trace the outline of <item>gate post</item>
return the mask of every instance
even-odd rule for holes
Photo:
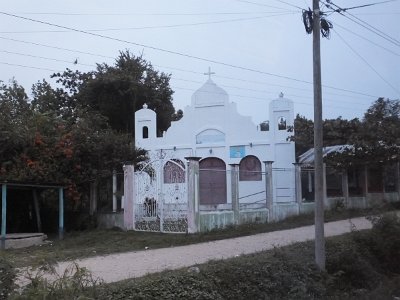
[[[239,164],[230,164],[231,168],[231,190],[232,204],[232,208],[234,215],[234,224],[236,225],[240,224],[240,218],[239,197]]]
[[[351,208],[349,201],[349,194],[348,177],[348,171],[347,169],[343,169],[342,172],[342,192],[344,199],[345,203],[344,203],[346,208],[348,209]]]
[[[300,206],[302,202],[302,191],[301,172],[301,163],[293,163],[293,164],[295,167],[295,197],[296,201],[299,206],[299,210],[300,210]]]
[[[265,167],[265,174],[266,200],[266,204],[268,211],[269,219],[268,217],[268,222],[273,221],[275,220],[273,209],[273,190],[272,169],[272,165],[273,161],[264,161]]]
[[[116,196],[117,190],[117,174],[115,169],[114,168],[112,175],[112,210],[114,213],[117,212],[117,194]]]
[[[134,208],[135,204],[135,192],[134,169],[134,165],[123,165],[124,177],[124,202],[125,200],[124,207],[124,230],[134,230],[135,220]]]
[[[188,227],[188,233],[195,233],[200,231],[200,223],[199,200],[199,163],[200,157],[184,157],[187,161],[187,168],[188,200],[188,209],[187,213]]]

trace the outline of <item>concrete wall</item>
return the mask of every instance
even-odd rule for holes
[[[106,213],[98,214],[97,217],[98,228],[103,228],[110,229],[108,228],[118,227],[122,229],[124,229],[124,222],[123,217],[124,219],[124,213],[122,212],[119,212],[115,213]]]

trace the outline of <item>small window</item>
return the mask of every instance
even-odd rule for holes
[[[286,119],[282,116],[278,118],[278,130],[286,130],[287,126],[286,121]]]
[[[143,139],[147,139],[148,137],[148,127],[146,126],[145,125],[142,129],[142,137]]]
[[[269,131],[269,121],[265,121],[261,123],[260,124],[260,131]]]

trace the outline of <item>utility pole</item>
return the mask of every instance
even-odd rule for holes
[[[314,155],[315,183],[315,262],[320,270],[325,270],[325,263],[326,259],[325,248],[324,225],[324,205],[323,200],[324,196],[323,185],[323,153],[322,155],[323,138],[322,127],[323,129],[322,118],[322,99],[321,76],[320,40],[320,13],[319,0],[313,0],[313,77],[314,99]]]

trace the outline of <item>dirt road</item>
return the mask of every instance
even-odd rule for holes
[[[203,263],[212,260],[226,259],[244,254],[254,253],[270,249],[276,246],[283,246],[298,242],[310,240],[314,239],[314,226],[306,226],[292,229],[259,234],[248,236],[191,245],[159,249],[131,252],[101,256],[77,260],[78,265],[86,268],[91,271],[94,277],[101,278],[106,282],[114,282],[130,278],[142,276],[149,273],[154,273],[169,269],[171,270]],[[325,224],[325,236],[333,236],[343,234],[349,232],[354,228],[358,230],[367,229],[371,228],[371,223],[364,218],[355,218],[355,219],[332,222]],[[56,268],[60,275],[72,262],[60,262]],[[22,286],[25,281],[20,279],[17,283]]]

